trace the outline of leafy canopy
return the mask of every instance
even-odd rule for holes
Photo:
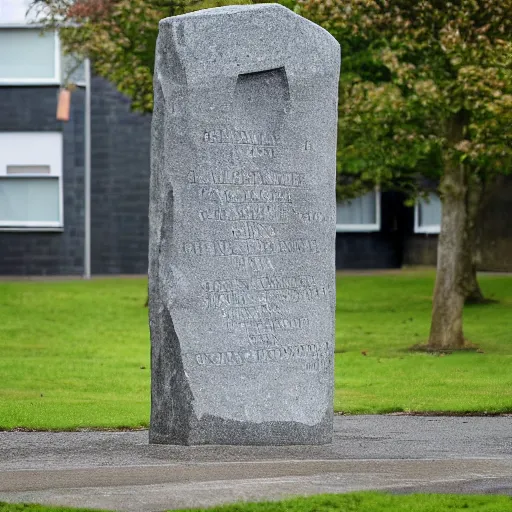
[[[226,5],[250,3],[250,0],[87,0],[35,0],[33,8],[38,10],[48,28],[58,28],[65,53],[91,58],[95,73],[107,79],[115,85],[117,89],[131,99],[133,109],[142,112],[151,112],[153,107],[153,81],[154,59],[159,20],[164,18],[201,9]]]
[[[282,3],[326,28],[341,43],[343,56],[340,89],[338,165],[341,177],[338,190],[340,196],[354,196],[374,187],[377,182],[386,187],[399,187],[414,197],[420,184],[418,174],[437,181],[447,161],[463,162],[483,180],[511,168],[512,149],[512,0],[419,0],[283,0]],[[237,3],[250,3],[250,0],[36,0],[35,6],[45,12],[47,26],[59,27],[64,51],[92,59],[95,72],[109,80],[132,100],[132,109],[151,113],[153,105],[152,80],[158,21],[162,18],[199,9]],[[462,136],[454,137],[451,128],[455,119],[461,126]]]
[[[379,183],[391,187],[398,186],[414,197],[421,183],[417,174],[437,181],[447,162],[464,162],[469,170],[485,180],[499,172],[507,172],[511,165],[512,107],[512,0],[419,0],[299,0],[300,13],[327,29],[341,43],[343,60],[340,87],[339,167],[344,181],[342,192],[346,195],[355,195]],[[460,125],[459,136],[453,128],[454,123]]]

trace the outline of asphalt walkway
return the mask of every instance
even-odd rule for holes
[[[78,432],[62,433],[0,432],[0,501],[27,502],[133,511],[157,511],[177,508],[206,506],[242,500],[278,499],[289,496],[371,489],[381,489],[399,493],[414,492],[498,493],[512,495],[512,417],[337,416],[335,420],[334,444],[315,447],[292,446],[280,447],[206,446],[192,447],[149,445],[147,431],[129,432]]]

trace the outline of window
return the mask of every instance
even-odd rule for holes
[[[0,28],[0,67],[0,85],[32,85],[59,84],[61,76],[60,65],[60,47],[57,32],[49,32],[41,33],[41,29],[29,27],[17,27],[15,28]]]
[[[33,228],[61,228],[63,224],[62,163],[62,134],[58,132],[9,132],[0,134],[0,229]]]
[[[435,234],[440,233],[441,217],[441,202],[439,196],[434,193],[430,193],[427,199],[418,199],[415,206],[415,227],[414,231],[417,233],[430,233]]]
[[[342,232],[350,231],[355,232],[359,232],[380,231],[380,190],[375,190],[362,196],[349,200],[337,204],[336,221],[336,232]]]

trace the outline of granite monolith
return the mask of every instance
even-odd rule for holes
[[[332,438],[335,287],[335,198],[337,109],[340,51],[338,43],[327,31],[276,3],[211,9],[161,20],[156,52],[150,198],[149,297],[152,353],[152,398],[150,442],[176,444],[328,444]]]

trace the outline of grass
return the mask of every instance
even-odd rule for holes
[[[0,428],[54,429],[143,427],[148,425],[150,372],[147,309],[143,307],[147,284],[145,279],[100,279],[91,281],[17,282],[0,282]],[[427,340],[434,274],[422,272],[402,272],[395,275],[341,276],[337,283],[336,378],[335,409],[347,413],[425,412],[494,413],[512,412],[512,278],[508,276],[483,276],[480,283],[486,295],[500,301],[496,304],[468,307],[465,311],[465,333],[470,341],[479,345],[482,352],[456,353],[442,357],[423,353],[409,353],[408,347]]]
[[[481,352],[464,352],[443,356],[409,352],[407,348],[428,340],[434,273],[404,272],[396,275],[340,277],[337,282],[336,337],[336,377],[335,410],[351,413],[423,412],[492,413],[512,412],[512,276],[482,276],[479,281],[486,296],[498,300],[497,304],[467,306],[464,313],[464,328],[467,339],[480,347]]]
[[[148,425],[149,411],[149,386],[150,378],[147,309],[143,307],[146,291],[146,282],[141,279],[118,279],[83,282],[8,282],[0,283],[0,406],[0,428],[24,427],[40,429],[69,429],[92,426],[97,427],[135,427]]]
[[[330,512],[334,511],[347,512],[445,512],[471,511],[486,512],[509,512],[512,507],[512,498],[505,496],[487,496],[424,494],[406,495],[400,496],[377,492],[358,492],[354,493],[331,495],[321,495],[303,498],[303,497],[274,502],[242,503],[221,506],[205,509],[187,509],[187,512],[196,512],[208,510],[210,512]],[[77,509],[32,505],[0,503],[0,512],[72,512],[85,511],[85,509]]]

